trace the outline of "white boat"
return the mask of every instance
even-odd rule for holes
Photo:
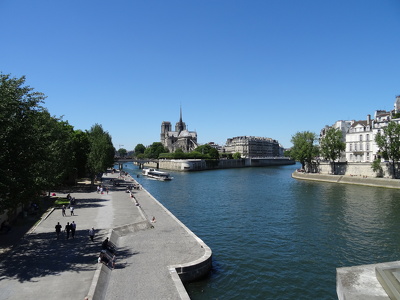
[[[150,168],[148,169],[143,169],[142,174],[147,177],[163,181],[173,180],[173,176],[172,178],[169,173],[155,170],[154,168]]]

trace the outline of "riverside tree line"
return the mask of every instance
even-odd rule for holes
[[[314,164],[319,157],[331,162],[332,170],[332,174],[336,174],[335,162],[340,158],[342,152],[345,151],[346,145],[343,141],[343,136],[341,130],[337,128],[330,127],[319,141],[319,145],[317,144],[318,140],[316,134],[309,131],[298,132],[293,135],[291,140],[293,147],[289,150],[285,152],[285,156],[289,156],[301,163],[302,169],[307,172],[311,172]],[[375,141],[379,149],[377,157],[371,164],[372,170],[377,173],[378,178],[382,173],[381,158],[390,162],[392,169],[392,174],[393,178],[397,178],[398,168],[397,164],[400,160],[400,124],[392,121],[375,136]]]
[[[75,182],[77,178],[89,176],[93,182],[97,174],[102,172],[113,165],[115,152],[110,135],[98,124],[93,125],[89,131],[76,130],[68,122],[53,116],[42,106],[46,97],[25,84],[25,77],[14,78],[9,75],[0,74],[0,214],[7,210],[12,214],[19,206],[28,204],[52,189],[63,184]]]

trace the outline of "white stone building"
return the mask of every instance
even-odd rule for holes
[[[279,142],[270,138],[250,136],[240,136],[228,139],[224,148],[226,153],[231,153],[233,154],[237,152],[240,153],[242,158],[267,157],[283,157],[283,147],[279,143]]]
[[[380,110],[375,111],[374,118],[373,120],[369,114],[365,120],[337,121],[332,127],[341,129],[343,136],[343,140],[346,144],[345,152],[341,156],[339,161],[356,162],[364,163],[371,162],[376,159],[379,149],[375,142],[375,135],[382,130],[382,128],[386,127],[390,121],[394,121],[400,124],[400,119],[396,114],[400,112],[400,96],[397,96],[394,106],[394,110],[390,111]],[[322,138],[329,126],[326,126],[321,132],[320,137]]]

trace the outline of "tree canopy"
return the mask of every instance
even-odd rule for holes
[[[101,125],[96,124],[91,127],[88,133],[90,147],[89,148],[88,159],[87,164],[89,173],[91,177],[93,183],[96,175],[105,171],[107,168],[112,166],[114,162],[114,157],[115,149],[113,146],[111,137],[108,132],[104,131]]]
[[[134,150],[134,153],[136,154],[133,154],[137,157],[140,154],[144,154],[144,153],[146,149],[146,147],[142,144],[137,144]]]
[[[381,152],[384,158],[391,161],[392,167],[392,177],[395,178],[397,177],[396,171],[396,167],[395,163],[400,160],[400,125],[392,121],[388,123],[388,126],[383,128],[375,137],[375,141]]]
[[[339,159],[341,154],[345,149],[346,146],[342,139],[343,138],[341,130],[336,128],[330,127],[326,132],[324,137],[321,138],[320,143],[320,153],[323,158],[327,160],[332,162],[332,171],[334,175],[336,173],[335,164],[335,160]]]
[[[153,144],[147,148],[145,149],[144,153],[145,157],[153,159],[158,159],[160,154],[163,153],[167,153],[170,151],[166,148],[165,148],[161,142],[153,142]]]
[[[125,148],[121,148],[117,150],[119,156],[121,157],[125,157],[127,154],[128,153],[126,149]]]
[[[100,125],[95,125],[89,133],[74,129],[67,122],[53,116],[42,106],[45,98],[44,94],[35,91],[30,87],[25,85],[25,77],[15,78],[0,73],[0,214],[7,210],[11,216],[19,206],[23,206],[35,200],[45,191],[50,192],[50,190],[59,185],[71,181],[75,182],[77,176],[86,176],[88,170],[96,172],[103,171],[108,167],[113,165],[114,159],[114,151],[109,134],[104,132]]]
[[[293,145],[290,151],[290,154],[293,159],[301,163],[303,170],[307,167],[307,171],[310,171],[311,164],[313,159],[317,156],[319,152],[318,147],[315,143],[317,139],[316,138],[316,134],[308,131],[304,131],[302,132],[298,132],[292,136],[291,141]]]

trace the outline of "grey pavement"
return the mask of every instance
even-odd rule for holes
[[[125,185],[135,181],[129,176],[121,180],[121,187],[111,188],[109,193],[99,194],[95,191],[91,192],[78,192],[71,194],[77,201],[73,217],[67,210],[67,216],[63,217],[60,209],[56,209],[26,235],[9,251],[1,254],[0,271],[0,299],[84,299],[89,293],[99,266],[97,258],[101,249],[101,244],[105,237],[110,235],[112,229],[120,235],[117,242],[117,261],[115,269],[110,272],[108,278],[102,278],[101,283],[108,286],[102,296],[103,299],[178,299],[185,298],[185,292],[176,288],[168,266],[191,262],[203,256],[204,250],[190,231],[145,190],[133,190],[134,200],[126,191]],[[65,233],[57,240],[54,227],[58,221],[64,228],[67,222],[74,221],[77,225],[77,231],[74,239],[66,239]],[[148,222],[153,216],[157,219],[152,228],[140,230],[126,225]],[[95,227],[96,233],[94,242],[89,241],[88,232],[90,227]],[[110,177],[117,181],[118,174],[107,174],[102,182],[110,184]],[[10,231],[10,238],[14,237]],[[137,201],[141,206],[136,206]]]

